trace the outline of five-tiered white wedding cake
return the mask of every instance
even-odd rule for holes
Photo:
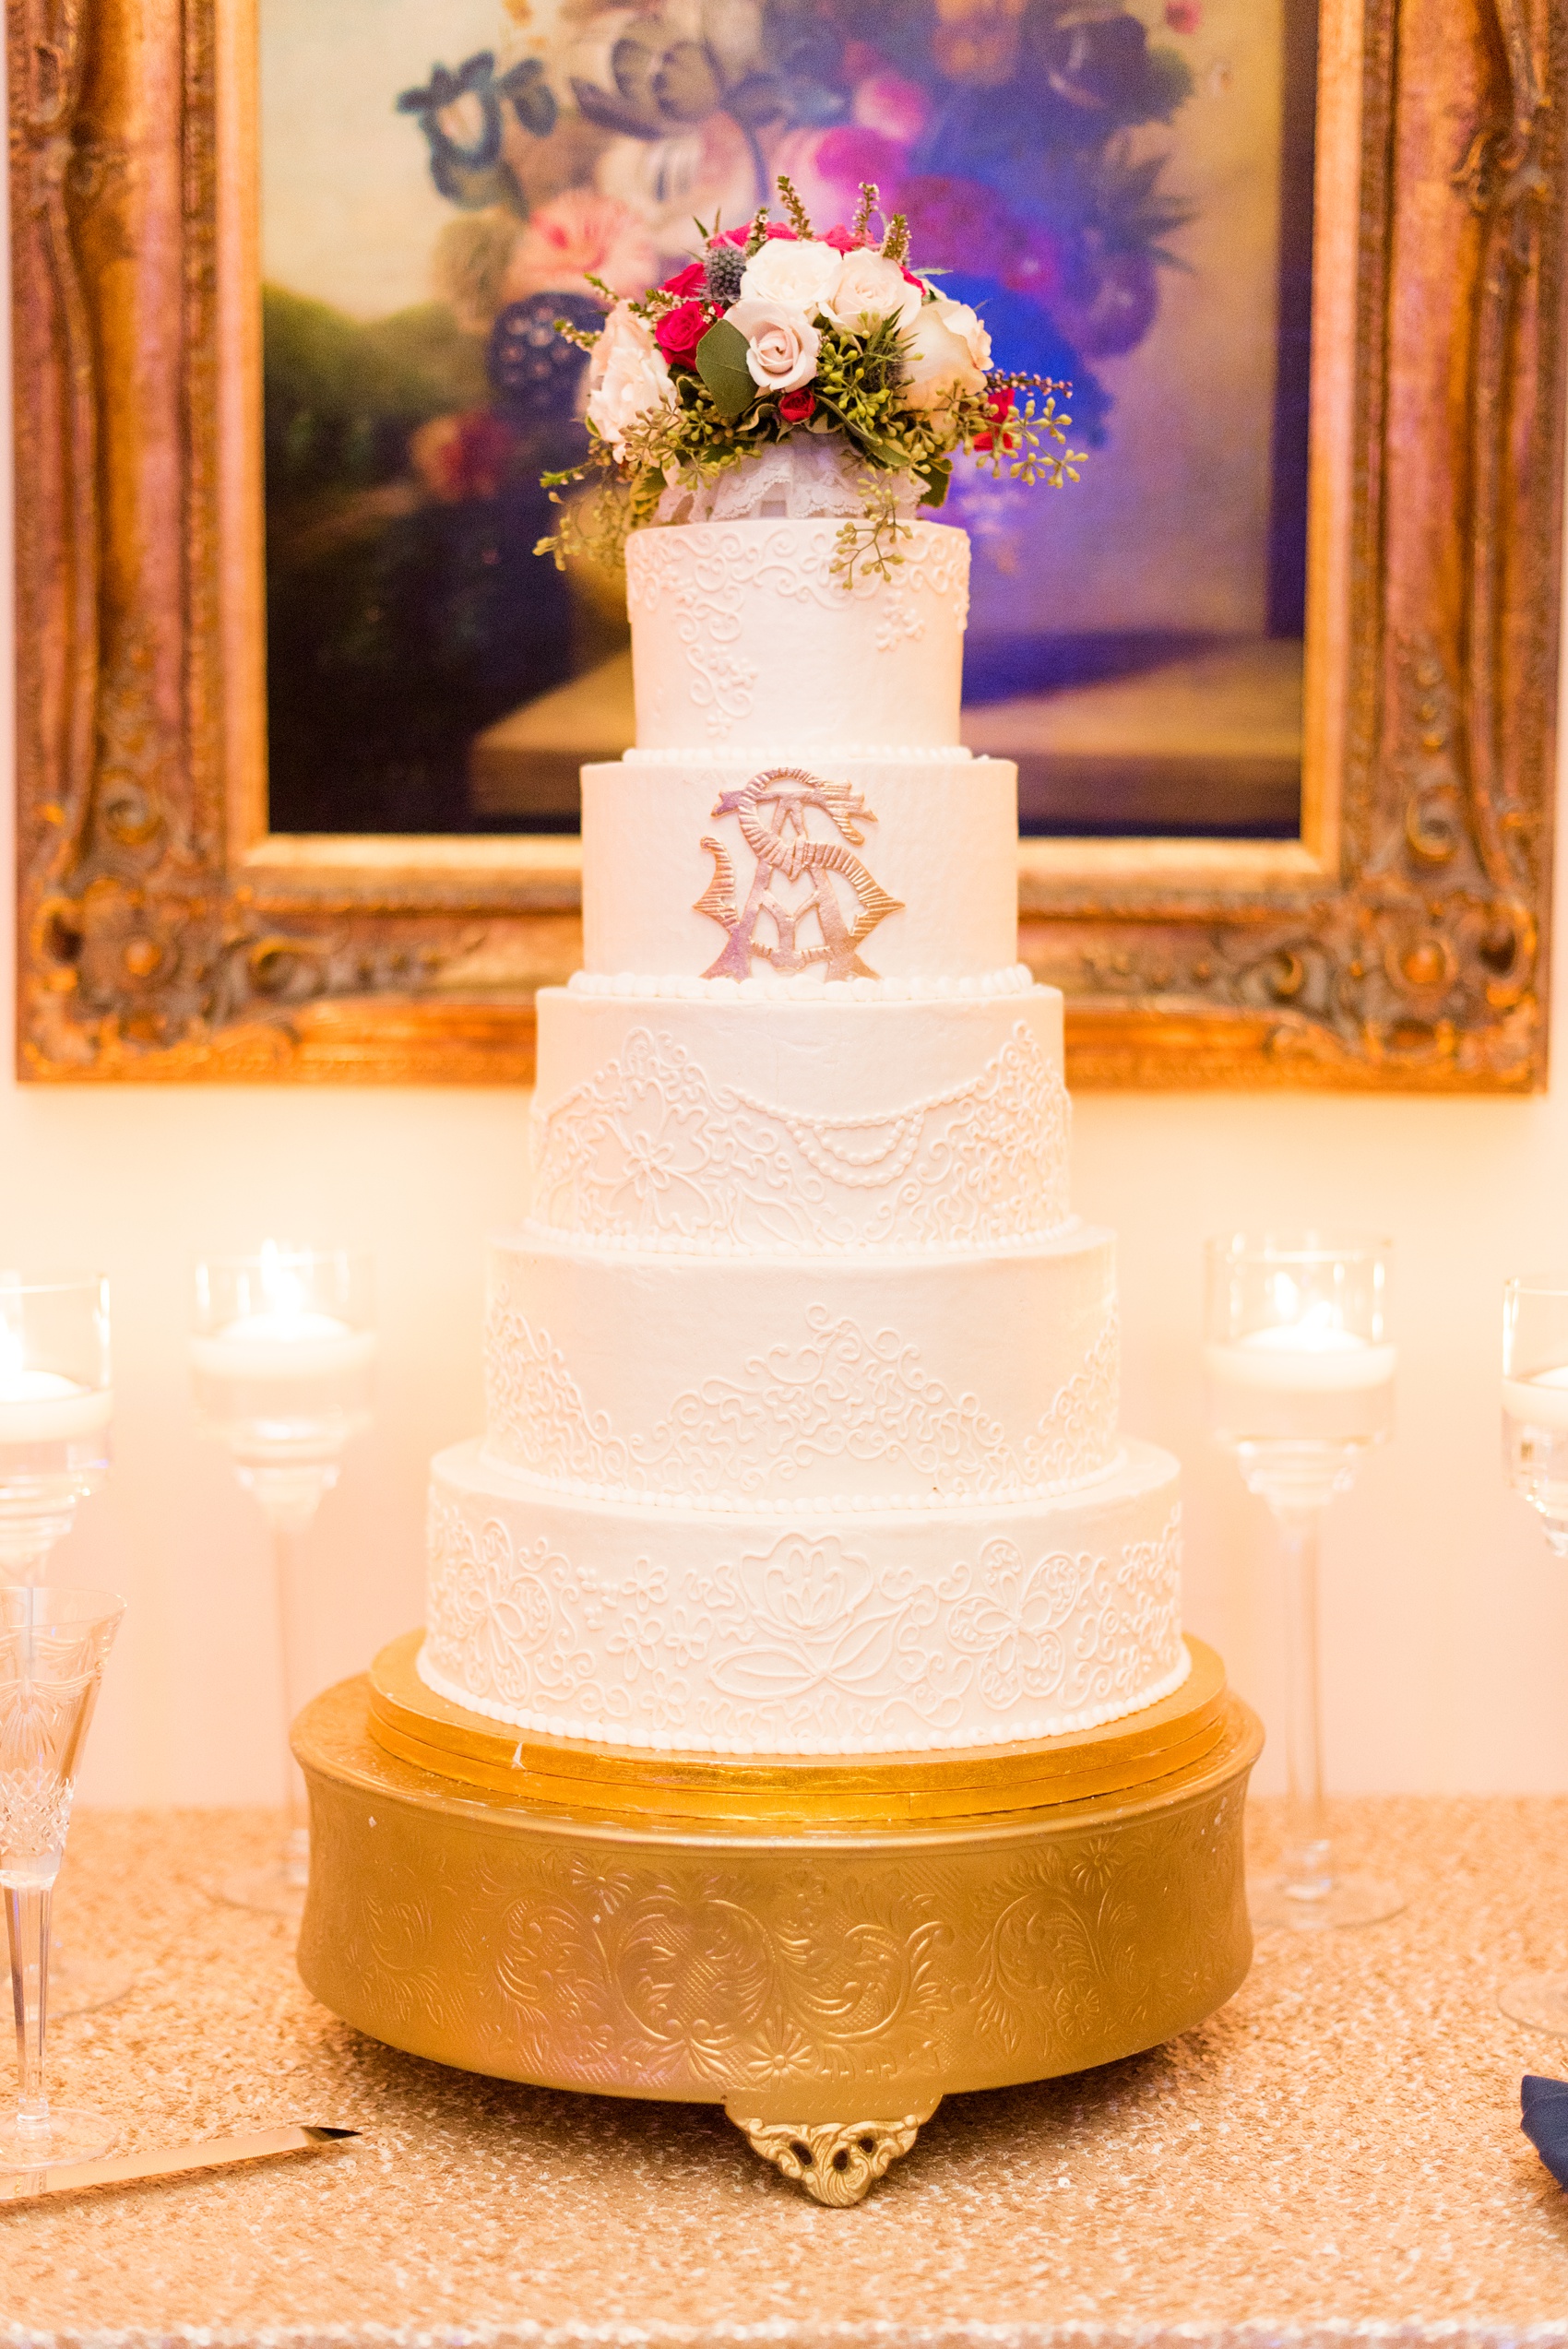
[[[918,521],[891,575],[836,573],[837,520],[769,516],[639,530],[627,549],[639,748],[583,774],[585,971],[540,997],[530,1219],[492,1248],[486,1344],[487,1433],[434,1463],[424,1682],[445,1700],[529,1731],[663,1750],[851,1756],[1038,1740],[1115,1720],[1174,1691],[1190,1668],[1181,1635],[1178,1465],[1120,1433],[1113,1240],[1071,1215],[1061,999],[1016,963],[1016,769],[956,745],[969,548],[960,530]]]

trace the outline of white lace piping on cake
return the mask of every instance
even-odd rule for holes
[[[604,1001],[762,1002],[794,1001],[844,1004],[897,1002],[936,1002],[1002,998],[1030,992],[1036,984],[1028,966],[1020,964],[967,977],[918,976],[826,981],[812,974],[754,976],[742,980],[663,974],[576,972],[566,983],[569,991]]]
[[[719,523],[696,529],[644,528],[631,533],[626,547],[628,609],[633,621],[671,599],[690,674],[689,695],[710,738],[719,741],[751,718],[757,670],[733,647],[742,635],[745,602],[759,589],[783,600],[834,611],[850,600],[877,604],[876,647],[882,652],[923,635],[927,611],[956,614],[960,632],[967,623],[968,602],[968,544],[962,531],[916,522],[891,580],[862,565],[849,586],[837,572],[837,527],[830,519],[809,523],[781,521],[776,528]]]
[[[883,1116],[810,1118],[711,1078],[679,1041],[642,1026],[629,1032],[617,1056],[549,1108],[535,1107],[531,1126],[533,1218],[552,1228],[628,1244],[694,1252],[791,1246],[816,1252],[877,1245],[980,1245],[1039,1236],[1067,1220],[1070,1109],[1065,1086],[1021,1018],[1004,1045],[968,1082],[932,1093]]]
[[[764,1550],[682,1575],[642,1557],[628,1572],[605,1575],[570,1560],[544,1536],[519,1546],[500,1516],[434,1490],[430,1504],[430,1627],[417,1666],[424,1683],[447,1700],[522,1728],[624,1744],[745,1753],[832,1753],[985,1744],[1059,1736],[1097,1726],[1173,1693],[1191,1669],[1180,1630],[1181,1536],[1178,1504],[1155,1539],[1127,1542],[1114,1555],[1057,1548],[1032,1558],[1010,1536],[995,1536],[937,1578],[918,1576],[893,1558],[878,1563],[833,1530],[789,1530]]]
[[[622,766],[693,769],[707,775],[746,777],[763,767],[815,763],[837,769],[856,765],[990,765],[992,760],[961,745],[929,745],[848,744],[840,741],[803,744],[799,738],[777,746],[747,744],[742,751],[679,747],[630,748],[620,755]]]
[[[493,1296],[486,1329],[487,1453],[538,1486],[593,1497],[708,1511],[849,1513],[905,1505],[1024,1500],[1061,1493],[1105,1473],[1116,1458],[1121,1335],[1113,1303],[1081,1368],[1060,1387],[1018,1453],[972,1394],[955,1395],[921,1367],[918,1348],[887,1329],[870,1335],[820,1303],[807,1308],[803,1340],[747,1360],[739,1378],[712,1377],[678,1395],[662,1419],[648,1432],[618,1435],[607,1412],[592,1413],[560,1349],[517,1309],[503,1284]],[[801,1498],[778,1490],[831,1460],[899,1464],[910,1481],[902,1490]]]

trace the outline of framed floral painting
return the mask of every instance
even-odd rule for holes
[[[926,482],[977,550],[962,725],[970,746],[1018,761],[1020,957],[1065,992],[1071,1083],[1527,1089],[1544,1082],[1561,553],[1568,18],[1560,0],[7,0],[17,488],[18,1066],[27,1079],[501,1082],[531,1074],[534,995],[581,961],[577,767],[631,737],[624,602],[614,572],[535,553],[562,515],[540,482],[584,453],[588,335],[607,303],[678,279],[704,233],[744,223],[783,172],[818,230],[838,227],[866,183],[908,224],[917,264],[997,366],[1062,386],[1077,479],[1027,493],[988,462]]]
[[[664,0],[639,7],[555,0],[259,0],[268,758],[272,824],[284,832],[572,831],[582,756],[618,753],[632,738],[623,580],[584,562],[555,571],[533,552],[553,519],[540,476],[581,456],[584,357],[555,326],[598,327],[604,289],[636,296],[687,264],[706,227],[747,222],[786,172],[820,229],[849,219],[863,183],[909,219],[913,252],[983,319],[1000,364],[1062,384],[1083,461],[1068,495],[1047,501],[960,462],[945,502],[978,550],[966,675],[968,739],[1019,761],[1025,833],[1293,836],[1300,830],[1316,48],[1315,0]]]

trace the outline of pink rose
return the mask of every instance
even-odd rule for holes
[[[825,232],[822,241],[844,255],[865,248],[871,242],[868,236],[856,237],[847,227],[837,225]]]
[[[683,301],[701,296],[707,291],[707,271],[701,261],[692,263],[663,281],[661,290],[672,293]]]
[[[750,241],[750,230],[749,226],[722,231],[715,241],[720,243],[742,247]],[[797,231],[786,223],[769,222],[766,227],[766,234],[769,239],[796,240]]]
[[[1178,34],[1194,34],[1200,29],[1202,15],[1199,0],[1167,0],[1165,10],[1165,21],[1168,28]]]
[[[665,358],[671,365],[695,366],[696,348],[711,323],[707,305],[696,300],[688,300],[662,314],[655,326],[655,338]]]

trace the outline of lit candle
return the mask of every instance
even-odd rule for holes
[[[1282,1393],[1304,1394],[1369,1390],[1391,1382],[1396,1369],[1396,1348],[1344,1328],[1330,1305],[1319,1302],[1293,1323],[1266,1325],[1229,1343],[1210,1343],[1205,1349],[1209,1370],[1237,1385]]]
[[[237,1317],[211,1335],[194,1336],[190,1344],[194,1368],[207,1375],[236,1381],[308,1381],[333,1378],[365,1367],[374,1356],[374,1333],[358,1329],[338,1317],[305,1307],[302,1284],[276,1242],[267,1242],[261,1251],[260,1275],[264,1301],[262,1309]]]
[[[26,1365],[20,1334],[0,1322],[0,1444],[40,1444],[82,1439],[107,1425],[112,1416],[112,1393],[106,1389],[96,1389],[63,1374]]]
[[[1503,1408],[1512,1418],[1537,1428],[1568,1431],[1568,1363],[1519,1378],[1505,1377],[1503,1383]]]

